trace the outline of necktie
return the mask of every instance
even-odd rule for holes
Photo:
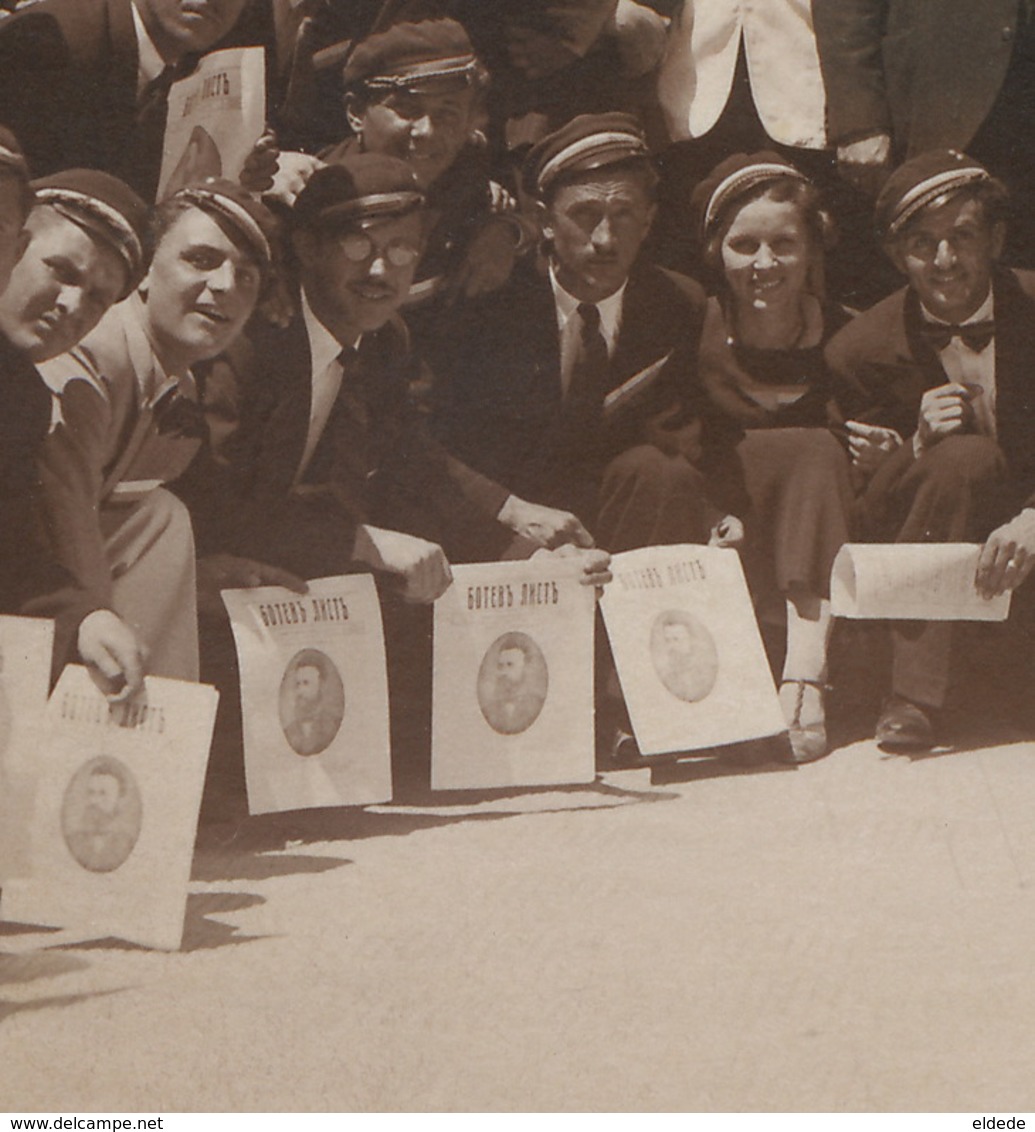
[[[945,349],[954,337],[959,337],[966,347],[977,354],[983,352],[991,342],[994,336],[994,323],[991,319],[961,325],[924,322],[923,335],[938,352]]]
[[[196,65],[197,56],[187,56],[178,63],[167,65],[158,76],[148,83],[139,99],[133,135],[127,144],[119,174],[148,201],[153,200],[156,194],[163,150],[169,91],[173,83],[191,73]]]
[[[341,386],[305,479],[311,482],[325,482],[346,487],[348,495],[358,498],[365,493],[372,466],[373,457],[371,419],[368,405],[363,395],[362,365],[360,353],[350,346],[337,357],[343,371]]]
[[[609,366],[609,359],[606,342],[600,328],[600,313],[597,305],[584,303],[577,308],[576,316],[580,323],[567,394],[566,405],[571,415],[581,423],[591,423],[601,414]]]
[[[153,420],[159,435],[198,439],[204,439],[209,435],[208,425],[203,407],[196,400],[183,396],[176,388],[172,388],[159,398],[153,407]]]

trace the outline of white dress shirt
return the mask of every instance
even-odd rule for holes
[[[973,410],[978,430],[985,436],[996,437],[996,350],[994,337],[984,349],[978,352],[966,345],[959,336],[954,336],[945,348],[937,352],[949,381],[968,386],[974,394],[970,404]],[[994,300],[991,290],[984,303],[962,326],[992,320],[994,315]],[[922,314],[925,320],[936,325],[947,325],[944,320],[938,318],[922,307]]]
[[[566,394],[569,386],[581,328],[580,321],[574,317],[581,302],[564,289],[557,278],[552,264],[550,270],[550,279],[554,297],[560,344],[562,395]],[[600,314],[600,330],[606,345],[609,357],[613,357],[620,329],[626,282],[613,294],[595,304]]]
[[[300,482],[306,471],[325,428],[335,401],[340,391],[344,373],[339,357],[344,348],[315,315],[303,290],[301,294],[302,313],[310,348],[311,364],[311,392],[309,422],[306,443],[301,461],[295,477],[295,485]],[[352,345],[358,346],[360,338]]]

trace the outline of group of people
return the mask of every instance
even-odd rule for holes
[[[0,6],[0,491],[2,611],[55,618],[57,665],[80,659],[112,699],[136,695],[146,674],[217,681],[231,706],[236,671],[218,591],[356,572],[373,573],[383,602],[396,747],[417,750],[427,741],[431,606],[451,583],[451,563],[553,555],[577,558],[587,586],[607,585],[611,553],[660,544],[705,543],[739,550],[760,623],[776,627],[780,699],[796,764],[827,754],[831,566],[846,541],[982,543],[976,586],[987,596],[1019,589],[1013,620],[1028,623],[1023,584],[1035,563],[1035,284],[1026,238],[1035,27],[1022,0],[975,5],[958,0],[701,0],[648,4],[624,0],[25,0]],[[268,123],[238,181],[206,179],[155,202],[167,89],[206,52],[228,44],[266,47]],[[950,622],[889,624],[893,669],[875,735],[887,750],[923,750],[945,739],[961,636]],[[611,765],[635,747],[603,640],[598,665],[598,758]]]

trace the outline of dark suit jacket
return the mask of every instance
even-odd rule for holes
[[[98,606],[88,595],[73,585],[70,577],[57,563],[43,519],[36,459],[49,427],[51,415],[51,395],[33,366],[0,335],[0,386],[3,398],[3,411],[0,415],[0,613],[54,618],[56,622],[54,661],[57,674],[71,651],[74,634],[82,617]]]
[[[138,161],[125,151],[135,126],[138,55],[130,0],[43,0],[0,23],[0,118],[13,128],[25,149],[34,176],[42,176],[70,166],[95,167],[139,181],[132,173]]]
[[[841,143],[879,132],[891,133],[898,157],[909,157],[929,149],[947,147],[966,148],[989,113],[1002,86],[1018,31],[1020,0],[813,0],[813,15],[827,95],[829,132],[833,142]]]
[[[164,103],[145,121],[138,121],[137,81],[139,56],[130,0],[41,0],[0,22],[0,121],[13,128],[26,152],[33,175],[39,177],[72,167],[98,168],[124,179],[148,202],[155,199],[161,163],[164,128]],[[261,42],[242,29],[231,32],[217,47]],[[194,57],[189,55],[182,63],[182,74],[189,73]]]
[[[933,346],[920,334],[921,311],[914,291],[905,287],[846,325],[828,344],[827,353],[838,411],[843,419],[855,419],[896,429],[905,439],[913,435],[917,425],[920,402],[924,391],[949,382]],[[1006,457],[1011,479],[1011,496],[1016,505],[1033,505],[1035,498],[1035,343],[1031,328],[1035,323],[1035,272],[999,270],[994,279],[996,374],[996,418],[998,442]]]
[[[224,550],[271,562],[308,577],[348,570],[357,525],[366,523],[398,530],[441,543],[453,560],[492,558],[508,551],[524,557],[535,548],[515,549],[513,537],[494,519],[510,492],[461,464],[433,441],[410,398],[409,387],[419,364],[409,350],[408,337],[401,322],[393,322],[363,340],[359,361],[350,365],[342,389],[358,396],[365,421],[353,426],[349,451],[335,450],[335,429],[329,421],[298,490],[293,484],[307,438],[311,398],[311,355],[301,316],[285,329],[260,326],[235,351],[234,364],[240,380],[240,425],[218,460],[207,451],[174,487],[192,510],[200,552]]]
[[[434,428],[445,445],[464,461],[524,497],[576,510],[585,521],[593,521],[585,509],[598,479],[608,461],[643,440],[644,421],[673,405],[683,421],[702,410],[704,401],[696,381],[696,356],[705,307],[705,294],[694,281],[645,263],[635,266],[626,289],[618,338],[608,374],[608,389],[615,390],[654,363],[669,358],[642,395],[614,413],[596,437],[574,435],[562,410],[561,355],[554,296],[548,276],[530,265],[517,270],[504,288],[458,307],[427,354],[435,375]]]

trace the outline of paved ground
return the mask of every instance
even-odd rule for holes
[[[592,787],[477,799],[468,804],[254,820],[232,844],[198,852],[183,953],[168,955],[108,944],[29,950],[45,938],[7,928],[0,941],[1,1018],[1,1107],[11,1111],[398,1110],[933,1110],[997,1112],[1035,1110],[1035,820],[1035,745],[1016,743],[914,759],[882,756],[871,743],[857,743],[808,768],[735,771],[714,762],[614,773]]]

